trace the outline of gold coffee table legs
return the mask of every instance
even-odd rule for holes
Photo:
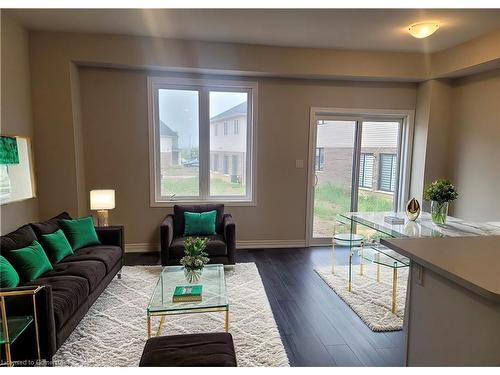
[[[160,316],[160,321],[155,336],[160,336],[162,331],[163,326],[165,321],[165,317],[168,315],[178,315],[182,314],[195,313],[191,311],[189,312],[182,312],[177,314],[173,314],[157,315],[147,316],[147,335],[148,339],[152,337],[152,324],[151,320],[152,316]],[[224,310],[217,310],[197,311],[200,313],[214,312],[219,311],[225,311],[224,328],[227,333],[229,330],[229,308],[228,308]]]
[[[225,315],[225,331],[228,332],[229,328],[229,310],[226,310]]]
[[[165,318],[164,314],[163,316],[161,316],[159,324],[157,331],[156,336],[160,336],[161,334],[161,332]]]

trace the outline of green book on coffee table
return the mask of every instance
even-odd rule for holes
[[[202,301],[202,285],[189,285],[187,286],[176,286],[173,297],[173,302],[181,302]]]

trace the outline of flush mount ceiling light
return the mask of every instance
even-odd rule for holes
[[[431,35],[439,29],[439,25],[435,22],[419,22],[421,23],[416,23],[411,25],[408,27],[408,31],[413,37],[421,39],[421,38],[425,38]]]

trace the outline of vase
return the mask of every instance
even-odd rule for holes
[[[432,219],[435,224],[445,224],[448,212],[448,208],[449,202],[443,202],[431,201],[431,213]]]
[[[196,283],[198,283],[201,279],[203,269],[198,269],[186,268],[185,266],[184,270],[184,274],[187,282],[191,284]]]
[[[420,206],[420,205],[417,199],[413,198],[407,203],[406,208],[406,214],[407,218],[411,221],[415,221],[419,216],[421,211]]]

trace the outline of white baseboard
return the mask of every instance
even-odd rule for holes
[[[259,249],[266,248],[270,249],[289,248],[299,248],[307,246],[305,240],[260,240],[248,241],[242,240],[244,241],[237,241],[236,249]],[[125,252],[128,253],[151,252],[159,252],[160,247],[159,243],[129,243],[125,245]]]
[[[159,252],[160,247],[159,243],[128,243],[130,244],[125,244],[125,252],[128,253],[152,252]]]
[[[305,240],[255,240],[253,241],[237,241],[237,249],[256,249],[267,248],[271,249],[284,248],[296,248],[305,247],[306,243]]]

